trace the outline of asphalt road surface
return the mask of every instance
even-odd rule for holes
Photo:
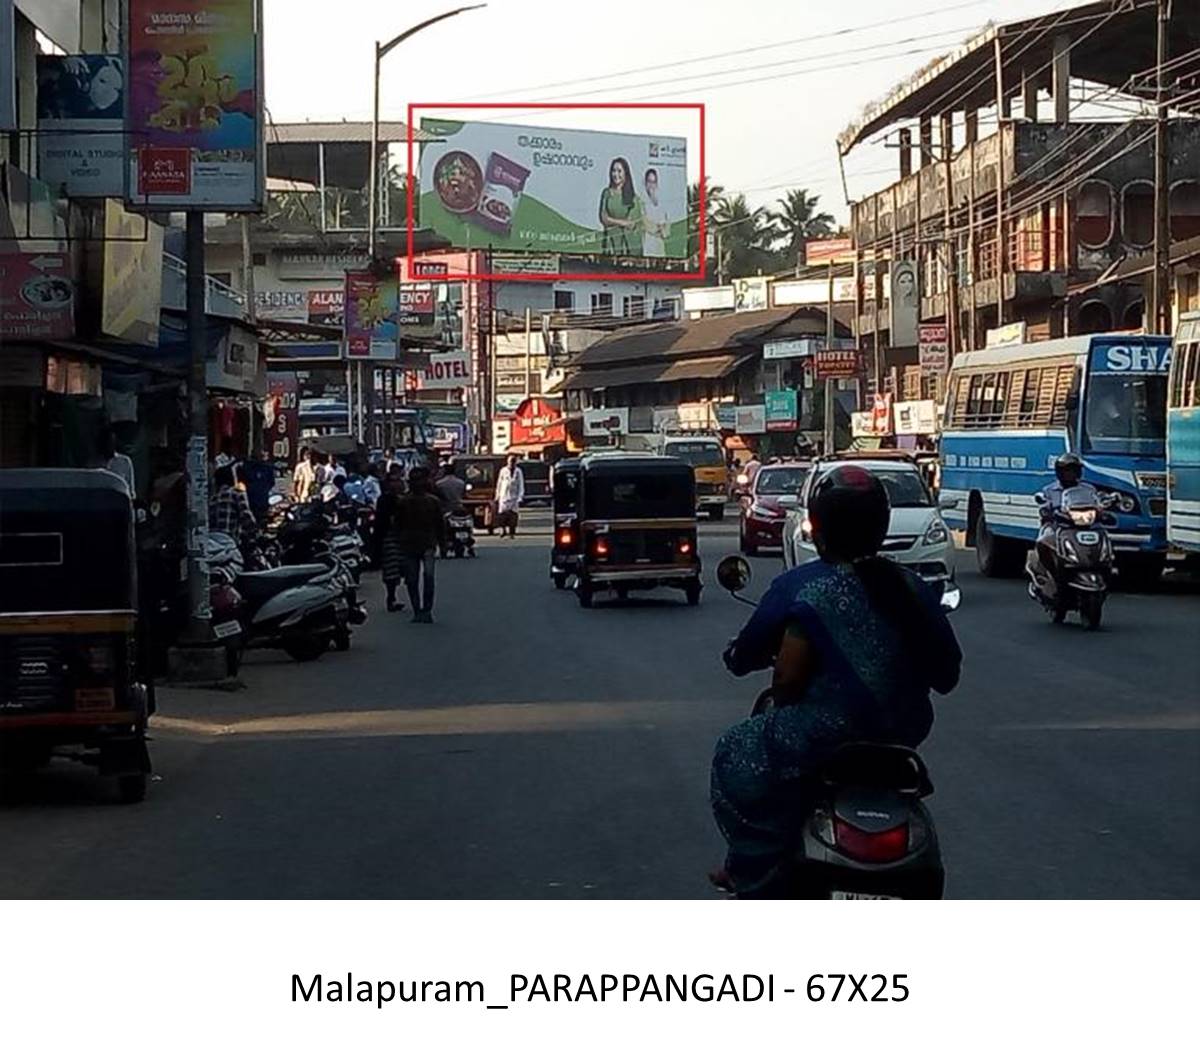
[[[118,806],[111,785],[77,764],[58,764],[0,795],[0,897],[710,897],[704,873],[722,854],[706,801],[710,751],[719,731],[745,714],[760,684],[725,675],[718,654],[748,613],[711,582],[698,609],[666,590],[583,611],[569,592],[554,592],[547,575],[548,525],[544,515],[526,512],[527,529],[514,543],[484,540],[478,559],[440,563],[437,623],[429,628],[376,608],[351,650],[302,665],[265,650],[247,658],[244,692],[163,690],[152,746],[155,775],[144,805]],[[938,789],[931,803],[941,835],[951,897],[1197,897],[1200,890],[1200,595],[1185,586],[1110,598],[1102,632],[1052,626],[1016,581],[988,581],[976,576],[971,555],[958,557],[965,604],[953,620],[967,656],[961,688],[937,703],[938,721],[924,751]],[[704,524],[701,548],[711,574],[719,557],[736,549],[736,525]],[[757,590],[780,570],[777,558],[754,561]],[[377,575],[369,574],[368,597],[379,606]]]

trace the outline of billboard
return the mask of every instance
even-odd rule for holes
[[[566,443],[566,430],[561,411],[551,403],[541,398],[533,397],[522,401],[514,413],[510,433],[510,445],[542,445],[554,443]]]
[[[766,433],[766,410],[765,405],[743,405],[737,407],[735,430],[738,434],[750,435]]]
[[[127,88],[126,119],[130,160],[126,168],[126,198],[135,205],[173,210],[259,211],[263,198],[263,110],[260,0],[127,0],[125,25]]]
[[[105,204],[101,314],[101,329],[106,335],[147,346],[158,346],[161,308],[164,228],[143,216],[129,213],[116,199],[108,199]]]
[[[685,258],[687,254],[687,140],[683,138],[421,118],[421,128],[440,140],[420,145],[420,223],[460,247],[481,248],[493,246],[503,251]]]
[[[69,255],[61,253],[0,252],[0,342],[7,340],[42,340],[71,338],[74,333],[75,288],[70,273]]]
[[[124,74],[121,58],[107,55],[37,55],[37,91],[39,178],[72,198],[124,196]]]
[[[769,278],[760,276],[755,277],[737,278],[733,280],[734,294],[734,309],[736,313],[757,311],[767,309],[769,305]]]
[[[764,425],[766,431],[791,431],[797,428],[799,413],[797,392],[793,390],[767,391],[764,396]]]
[[[345,306],[344,333],[347,359],[372,360],[396,360],[399,343],[399,326],[397,319],[399,283],[393,278],[381,279],[369,273],[348,271],[345,276],[344,302]]]
[[[918,328],[920,313],[920,298],[916,262],[911,260],[899,260],[892,264],[890,307],[891,319],[890,346],[900,348],[918,346]]]

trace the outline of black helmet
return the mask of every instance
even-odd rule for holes
[[[1055,475],[1059,482],[1067,486],[1075,485],[1082,479],[1083,471],[1083,464],[1080,458],[1074,454],[1069,452],[1061,455],[1055,460],[1054,467]]]
[[[878,552],[887,534],[890,518],[890,503],[884,486],[877,477],[861,466],[846,463],[833,469],[818,478],[810,498],[808,514],[812,527],[812,535],[822,556],[830,555],[845,560],[853,560],[874,555]]]

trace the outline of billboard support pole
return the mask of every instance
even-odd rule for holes
[[[833,448],[834,430],[833,379],[826,376],[824,383],[823,448],[824,453],[831,453]],[[831,258],[828,265],[827,292],[826,350],[832,350],[834,343],[834,266]]]
[[[529,399],[532,394],[532,312],[530,307],[525,308],[525,399]]]

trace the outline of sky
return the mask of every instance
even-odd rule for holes
[[[490,119],[545,127],[581,127],[688,136],[693,180],[698,170],[698,119],[693,111],[539,111],[535,102],[703,102],[706,106],[706,167],[711,181],[745,193],[752,205],[771,204],[793,186],[806,188],[822,197],[822,207],[843,221],[848,215],[834,138],[872,101],[992,20],[1011,21],[1073,6],[1068,0],[609,0],[491,0],[484,9],[467,12],[428,28],[399,45],[383,62],[381,109],[383,119],[404,119],[408,104],[438,103],[440,113],[456,115],[447,102],[505,102],[519,105],[508,113],[479,113]],[[390,38],[463,0],[265,0],[267,106],[275,122],[371,118],[372,41]],[[863,197],[887,183],[897,153],[876,143],[852,151],[846,165],[850,197]]]

